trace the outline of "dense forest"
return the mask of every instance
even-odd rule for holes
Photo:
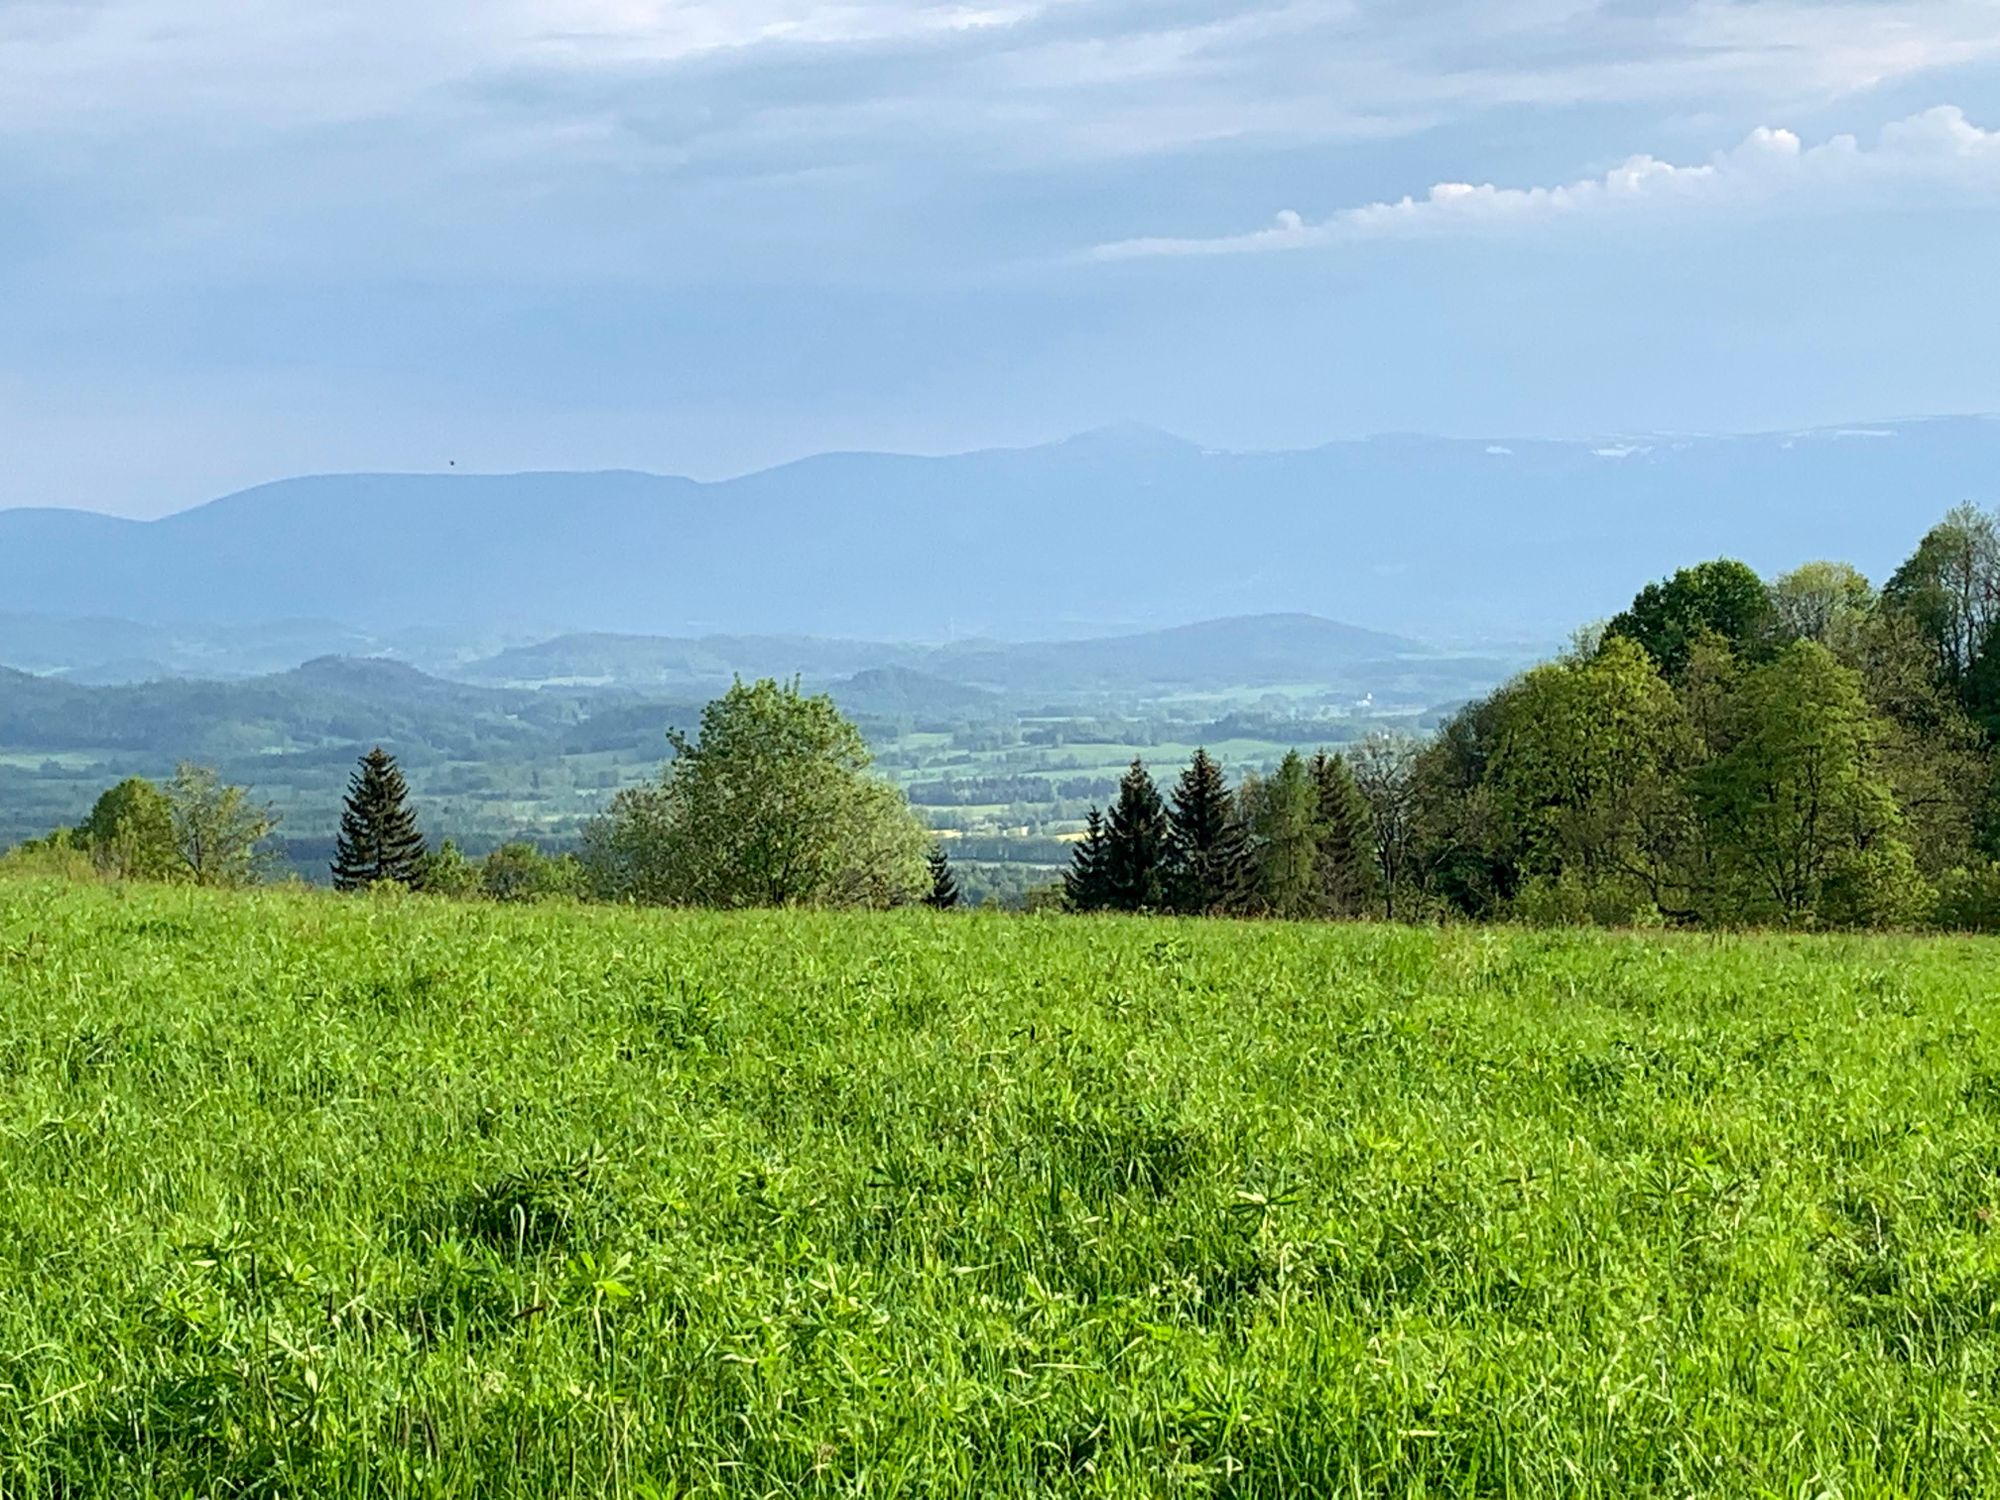
[[[1202,749],[1164,792],[1142,760],[1133,760],[1108,810],[1091,809],[1059,883],[1022,894],[1030,907],[1213,915],[1705,926],[2000,926],[2000,519],[1967,505],[1945,517],[1880,589],[1849,565],[1816,561],[1768,581],[1733,559],[1699,563],[1648,586],[1612,621],[1582,631],[1568,651],[1455,712],[1433,736],[1383,732],[1230,779]],[[585,827],[580,849],[557,856],[517,840],[474,863],[449,844],[426,848],[392,756],[371,752],[351,789],[332,871],[342,889],[394,883],[451,895],[583,896],[622,902],[706,906],[955,904],[958,890],[946,843],[925,830],[906,796],[875,774],[867,741],[829,698],[768,680],[738,685],[705,709],[699,736],[672,734],[673,756],[655,783],[622,791]],[[276,824],[247,794],[190,765],[166,788],[128,778],[80,825],[16,852],[15,861],[56,858],[123,877],[244,880],[269,867],[256,853]],[[234,845],[217,857],[214,801],[227,797]],[[967,786],[968,800],[1028,790]]]

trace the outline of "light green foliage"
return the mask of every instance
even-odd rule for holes
[[[63,828],[37,839],[26,840],[0,853],[0,877],[34,877],[84,881],[94,878],[99,872],[87,848],[80,842],[74,829]]]
[[[1735,704],[1734,744],[1699,776],[1698,797],[1727,918],[1752,921],[1870,923],[1917,915],[1923,903],[1923,886],[1901,832],[1901,815],[1874,753],[1874,724],[1858,678],[1816,642],[1800,641],[1746,676]]]
[[[871,756],[861,735],[827,698],[768,680],[736,686],[704,709],[698,738],[670,734],[676,753],[658,786],[623,794],[587,836],[585,858],[598,891],[615,899],[724,907],[801,905],[885,906],[916,898],[927,889],[929,835],[898,790],[870,774]]]
[[[270,810],[253,802],[246,788],[225,784],[212,768],[183,763],[177,770],[167,790],[176,853],[183,877],[200,886],[239,887],[260,880],[271,858],[265,843],[277,826],[277,817]]]
[[[1647,652],[1629,638],[1613,634],[1593,657],[1552,663],[1529,672],[1508,696],[1489,777],[1493,810],[1517,843],[1512,856],[1530,879],[1559,883],[1578,893],[1588,910],[1626,920],[1644,909],[1685,908],[1686,848],[1692,836],[1692,814],[1683,783],[1692,748],[1681,705]]]
[[[1990,993],[2000,949],[1983,940],[1674,937],[902,914],[658,913],[131,887],[0,884],[0,1016],[8,1081],[0,1143],[0,1492],[13,1500],[210,1496],[620,1500],[672,1496],[1941,1495],[2000,1493],[2000,1233],[2000,1017]]]
[[[1875,591],[1864,574],[1847,563],[1815,560],[1774,579],[1768,589],[1779,640],[1811,640],[1823,645],[1844,660],[1849,660],[1856,636],[1865,626],[1875,605]]]
[[[1938,678],[1955,689],[1964,686],[1990,630],[2000,621],[2000,520],[1972,505],[1961,505],[1927,533],[1912,556],[1897,570],[1883,591],[1883,604],[1912,622],[1930,647]]]
[[[1261,914],[1280,917],[1301,917],[1316,911],[1319,894],[1316,861],[1318,834],[1319,790],[1304,758],[1292,751],[1268,778],[1246,783],[1241,801],[1250,836],[1250,857],[1255,874],[1254,908]]]
[[[130,777],[103,793],[76,832],[98,868],[120,879],[166,880],[183,873],[176,843],[172,804],[166,793],[149,780]]]

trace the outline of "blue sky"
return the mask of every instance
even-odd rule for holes
[[[0,504],[63,504],[155,515],[267,477],[322,470],[629,466],[716,476],[832,447],[937,451],[1040,440],[1111,421],[1146,421],[1222,447],[1290,446],[1386,430],[1532,436],[1778,427],[2000,407],[2000,0],[1215,0],[739,0],[0,0]]]

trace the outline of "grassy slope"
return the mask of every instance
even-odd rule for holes
[[[0,1495],[556,1495],[726,1493],[1963,1493],[2000,1487],[2000,1237],[2000,1015],[1989,996],[2000,948],[1965,942],[1683,939],[946,917],[666,916],[0,884]]]

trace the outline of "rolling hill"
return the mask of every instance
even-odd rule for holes
[[[1105,694],[1120,697],[1306,684],[1358,694],[1410,673],[1438,684],[1432,695],[1448,693],[1467,677],[1489,684],[1505,674],[1505,663],[1436,654],[1417,641],[1296,613],[1211,620],[1155,631],[1046,642],[967,642],[936,646],[791,637],[707,637],[691,639],[601,634],[563,636],[446,670],[462,680],[514,687],[612,687],[683,692],[724,687],[732,677],[802,677],[815,685],[854,684],[875,692],[887,689],[908,707],[966,707],[995,692],[1015,699]]]

